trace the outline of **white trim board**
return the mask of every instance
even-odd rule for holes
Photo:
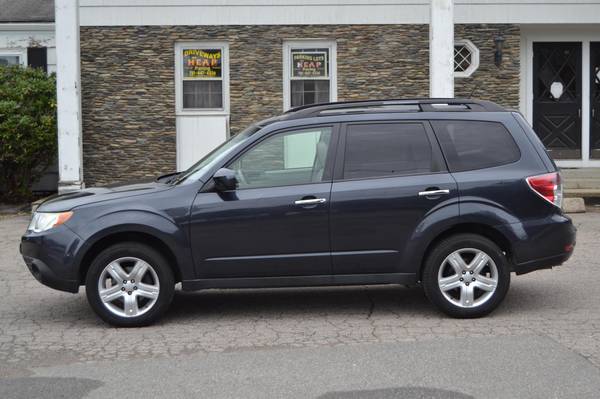
[[[257,0],[251,1],[229,0],[80,0],[81,26],[167,25],[254,25],[325,24],[425,24],[429,22],[429,0],[278,0]],[[600,1],[596,0],[522,0],[455,0],[455,23],[600,23]]]
[[[562,167],[583,167],[600,166],[599,161],[589,159],[590,119],[590,57],[590,42],[600,42],[600,29],[589,27],[572,27],[565,27],[558,33],[556,27],[522,27],[521,72],[521,83],[520,92],[521,102],[521,110],[529,123],[533,124],[533,42],[582,42],[582,105],[581,111],[582,143],[582,160],[557,160],[557,164]]]

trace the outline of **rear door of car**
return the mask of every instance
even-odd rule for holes
[[[418,265],[401,265],[407,245],[428,215],[440,209],[449,218],[458,216],[457,184],[448,172],[439,146],[428,121],[415,121],[395,120],[347,123],[342,126],[336,161],[331,196],[330,217],[333,272],[338,275],[394,273],[414,273]]]

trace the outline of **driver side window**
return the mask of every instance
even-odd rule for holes
[[[277,134],[262,141],[245,153],[231,164],[229,168],[235,171],[240,189],[248,188],[271,187],[303,184],[321,182],[325,168],[326,159],[331,139],[332,127],[316,127],[301,130]]]

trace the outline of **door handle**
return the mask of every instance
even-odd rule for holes
[[[436,190],[422,191],[417,194],[420,196],[431,196],[448,195],[450,192],[450,190],[446,189],[440,189]]]
[[[314,198],[310,199],[305,199],[297,200],[293,203],[296,205],[312,205],[321,204],[326,202],[326,199],[324,198]]]

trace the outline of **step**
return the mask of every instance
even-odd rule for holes
[[[582,189],[591,189],[600,188],[600,178],[571,178],[563,176],[563,184],[565,188]]]
[[[571,197],[594,198],[600,198],[600,187],[596,188],[570,188],[564,189],[564,197]]]
[[[568,179],[600,179],[600,168],[564,168],[560,170],[560,171],[563,178]]]

